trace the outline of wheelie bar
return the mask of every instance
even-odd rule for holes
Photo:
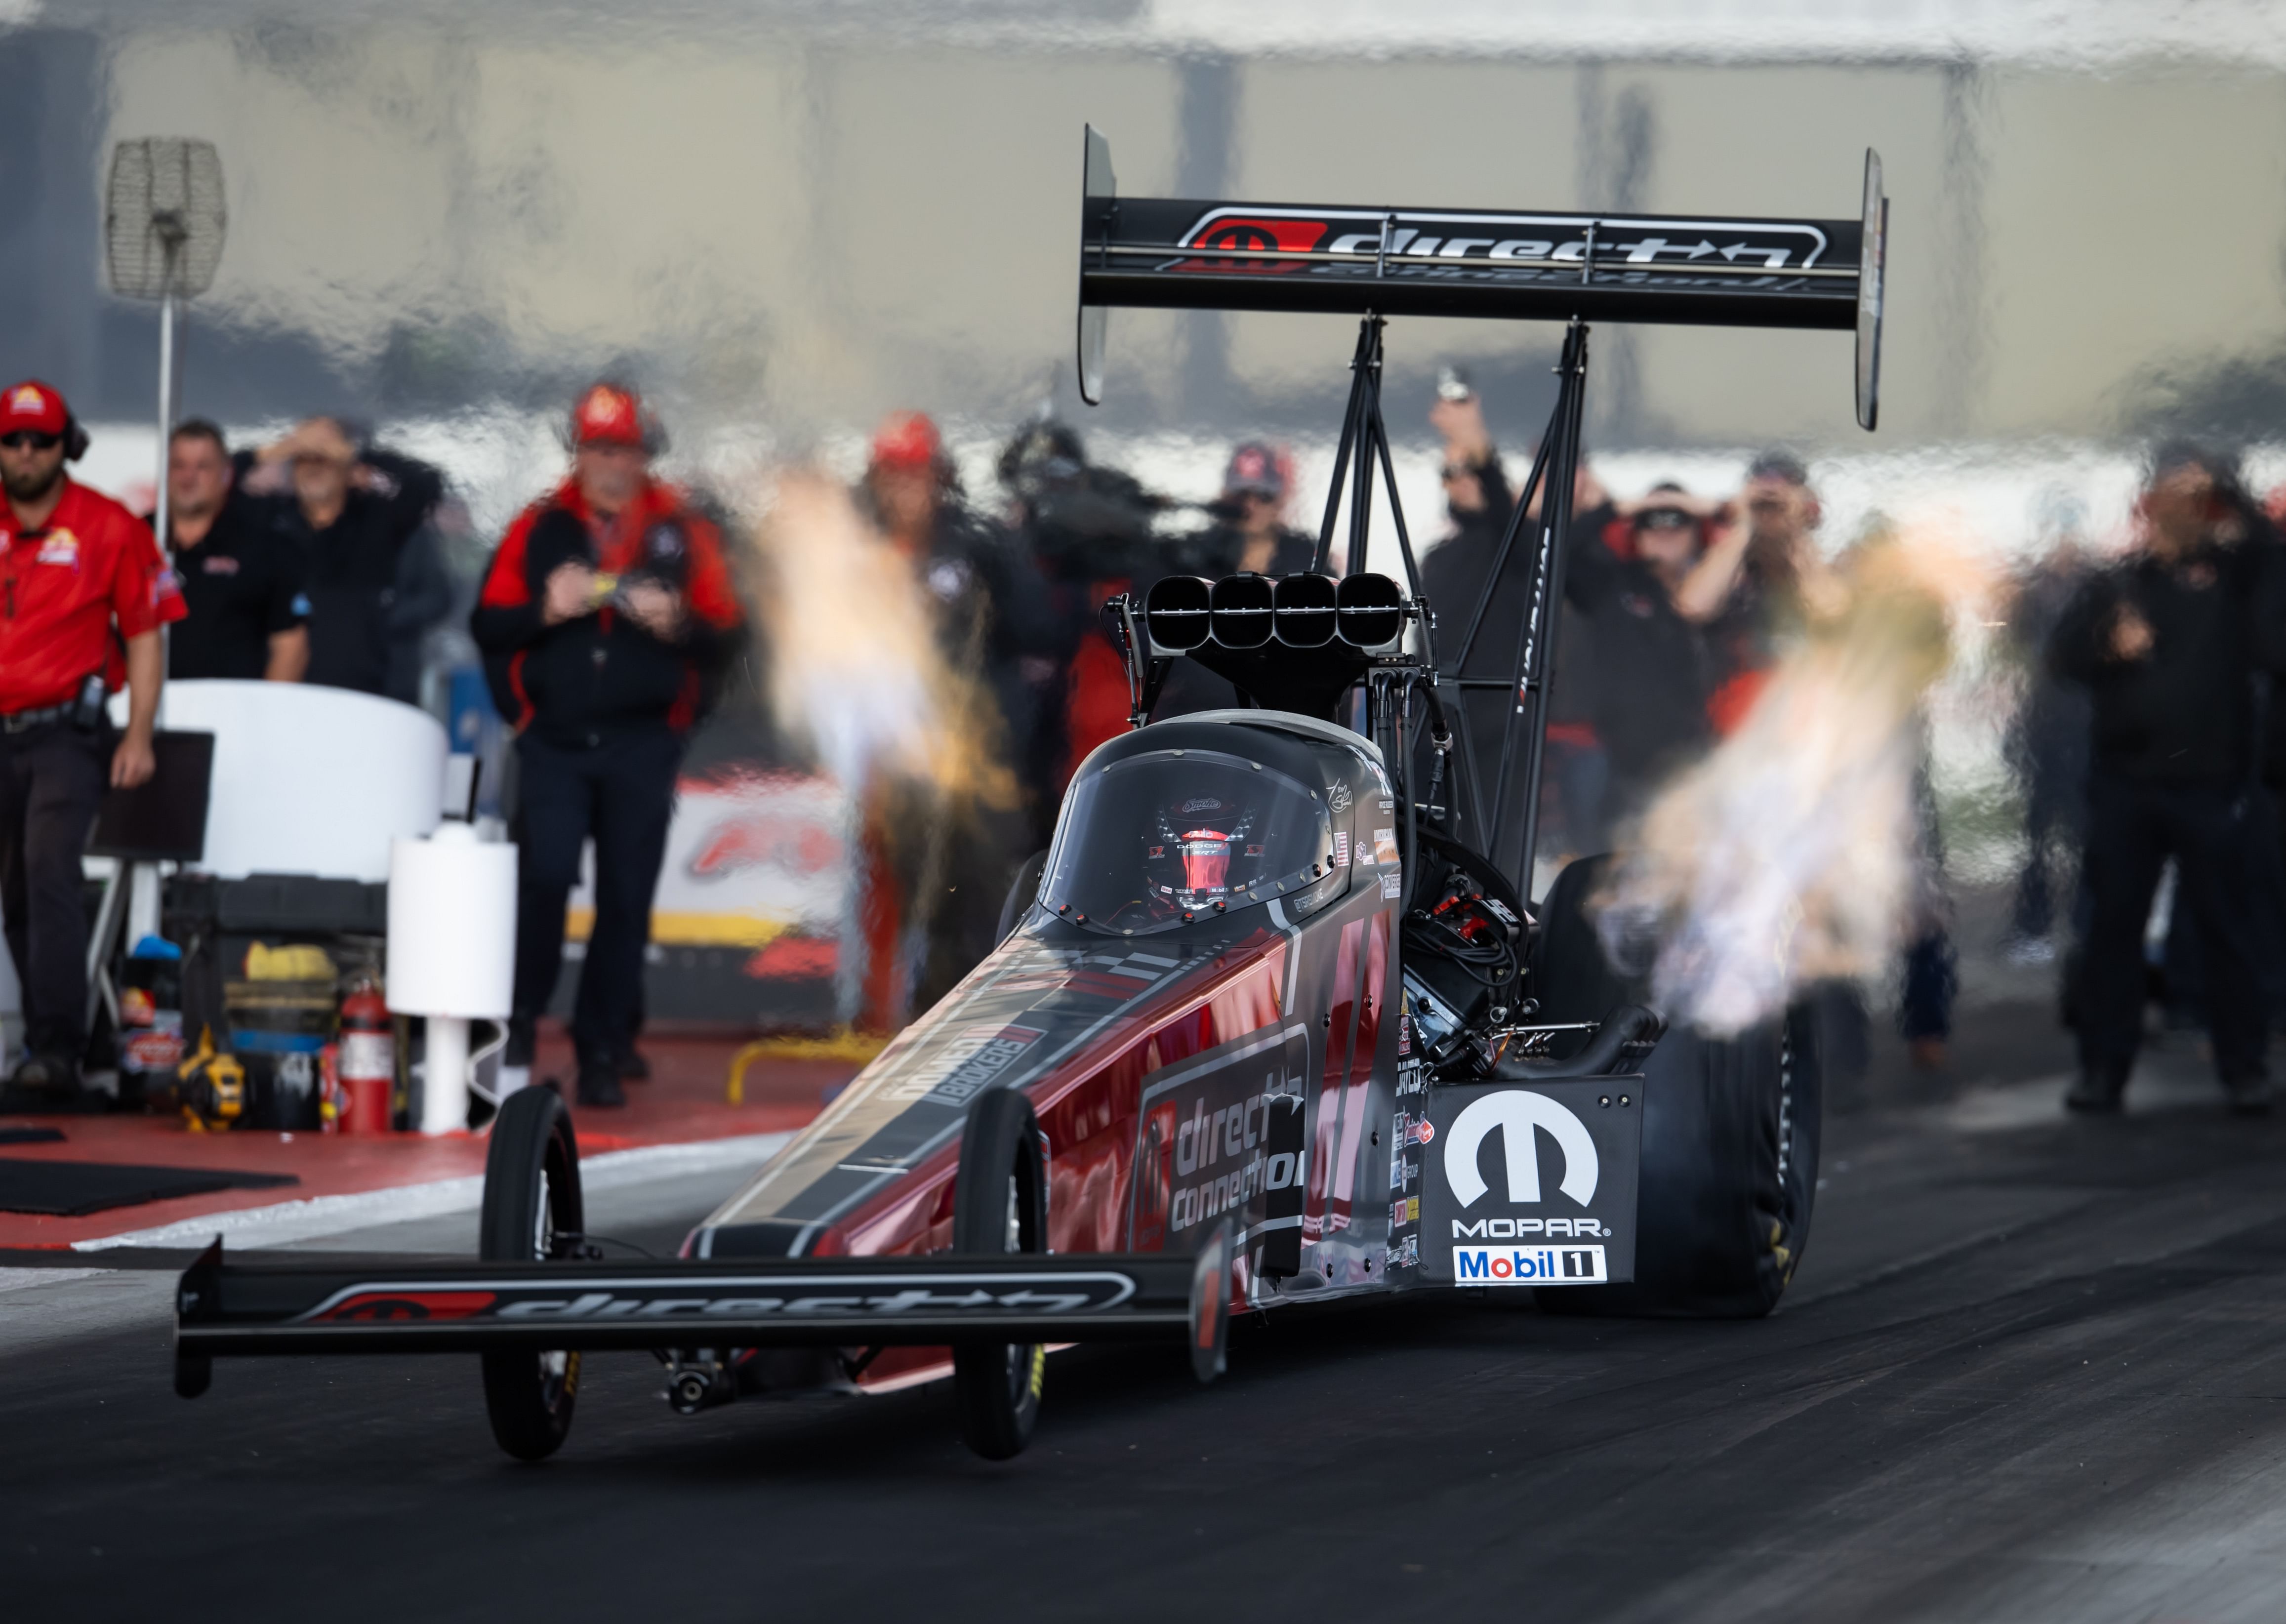
[[[937,1345],[974,1342],[1187,1341],[1201,1380],[1221,1370],[1231,1267],[1231,1241],[1225,1223],[1194,1257],[1163,1254],[931,1256],[694,1261],[484,1263],[412,1258],[225,1262],[219,1238],[183,1274],[177,1294],[177,1387],[187,1397],[205,1390],[212,1357],[288,1353],[654,1349],[700,1344],[719,1347]]]

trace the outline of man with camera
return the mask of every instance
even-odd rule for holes
[[[0,916],[23,992],[27,1055],[11,1079],[19,1089],[59,1095],[75,1091],[87,1034],[87,921],[83,903],[82,855],[106,788],[139,786],[154,773],[154,731],[162,674],[162,624],[183,618],[184,605],[148,528],[118,503],[70,479],[64,465],[84,453],[88,439],[58,391],[35,380],[0,391],[0,478],[7,501],[0,514]],[[126,732],[114,739],[103,702],[123,680],[130,693]]]

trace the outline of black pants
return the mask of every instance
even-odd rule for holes
[[[15,735],[0,734],[0,909],[7,945],[21,986],[28,1053],[80,1059],[87,1039],[89,922],[85,907],[82,856],[107,783],[107,738],[56,722]]]
[[[2266,1028],[2258,974],[2251,796],[2228,787],[2137,783],[2099,776],[2092,781],[2085,874],[2092,905],[2081,971],[2078,1032],[2083,1065],[2124,1078],[2140,1045],[2146,993],[2144,936],[2154,892],[2165,859],[2177,863],[2176,908],[2187,911],[2197,934],[2204,973],[2204,1005],[2218,1072],[2227,1080],[2264,1073]]]
[[[595,913],[579,982],[571,1033],[582,1066],[611,1064],[630,1052],[642,1005],[642,981],[652,902],[665,850],[684,741],[662,727],[606,740],[594,748],[569,748],[527,734],[518,739],[520,773],[516,835],[520,851],[515,1016],[526,1023],[546,1011],[560,973],[567,898],[578,878],[583,843],[592,837],[595,849]]]

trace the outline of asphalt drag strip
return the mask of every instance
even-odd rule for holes
[[[1234,1327],[1228,1376],[1202,1391],[1168,1350],[1076,1350],[1051,1360],[1044,1421],[1029,1454],[997,1466],[965,1451],[941,1386],[874,1399],[739,1404],[690,1419],[668,1412],[647,1356],[592,1358],[572,1441],[544,1467],[516,1466],[490,1442],[472,1357],[218,1362],[212,1392],[187,1404],[169,1391],[167,1275],[151,1253],[0,1272],[0,1558],[12,1619],[265,1618],[320,1608],[328,1618],[808,1618],[837,1612],[1138,1619],[1240,1606],[1302,1616],[1586,1620],[2275,1620],[2286,1611],[2286,1123],[2236,1122],[2195,1092],[2124,1121],[2067,1122],[2026,1096],[1838,1118],[1829,1125],[1821,1202],[1801,1273],[1782,1312],[1764,1322],[1601,1321],[1541,1317],[1521,1292],[1335,1306]],[[595,1227],[662,1250],[720,1195],[711,1181],[682,1178],[619,1187],[595,1202]],[[474,1225],[463,1214],[327,1239],[326,1245],[468,1248]]]

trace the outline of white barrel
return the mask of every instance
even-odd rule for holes
[[[511,1013],[515,952],[517,851],[514,844],[481,842],[465,824],[447,822],[429,840],[399,837],[393,841],[389,879],[386,993],[391,1012],[411,1015],[501,1020]]]

